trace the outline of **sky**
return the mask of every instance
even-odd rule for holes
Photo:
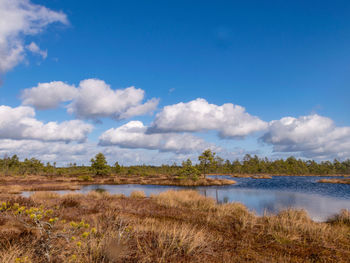
[[[203,150],[210,148],[226,159],[242,159],[245,153],[273,159],[291,156],[319,161],[350,158],[350,1],[344,1],[163,1],[136,1],[0,0],[0,156],[16,154],[21,158],[34,157],[46,162],[88,164],[91,157],[102,151],[112,165],[116,161],[122,164],[169,164],[190,158],[194,161]]]

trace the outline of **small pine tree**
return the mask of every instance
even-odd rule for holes
[[[182,164],[182,167],[178,174],[179,177],[183,179],[187,179],[198,180],[199,174],[200,176],[200,171],[195,167],[192,164],[191,160],[189,159],[188,158],[186,162],[185,160]]]
[[[206,178],[206,175],[208,171],[215,163],[215,157],[216,153],[212,152],[210,149],[206,149],[198,158],[198,159],[200,162],[200,166],[203,172],[204,178]]]
[[[95,160],[93,157],[91,160],[91,168],[95,174],[96,175],[100,176],[107,175],[110,173],[110,168],[107,163],[105,156],[101,153],[99,153],[95,156]]]
[[[121,172],[121,167],[118,162],[115,162],[114,167],[114,172],[118,174],[119,173]]]

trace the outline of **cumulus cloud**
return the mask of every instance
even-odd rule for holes
[[[299,153],[304,156],[310,158],[328,159],[334,157],[345,158],[350,156],[350,127],[337,127],[331,119],[315,114],[314,115],[302,116],[298,118],[290,117],[285,117],[279,120],[271,121],[267,133],[262,136],[261,139],[264,143],[272,144],[275,152],[284,152]]]
[[[31,105],[38,109],[44,110],[46,109],[50,109],[58,107],[61,102],[69,101],[77,96],[78,92],[74,85],[69,85],[61,81],[55,81],[47,83],[39,83],[37,87],[32,88],[23,90],[21,97],[23,105]]]
[[[164,107],[162,111],[158,113],[148,132],[150,133],[169,132],[194,132],[208,130],[217,130],[221,138],[236,138],[243,137],[255,132],[263,130],[267,127],[267,123],[254,116],[247,113],[243,107],[229,103],[219,106],[214,104],[210,104],[204,99],[198,98],[198,99],[185,103],[180,103]]]
[[[96,79],[87,79],[80,82],[78,87],[66,84],[60,81],[56,81],[48,83],[41,83],[36,87],[24,90],[21,97],[23,105],[31,105],[38,109],[45,109],[56,108],[62,102],[71,102],[67,107],[69,113],[74,114],[77,118],[84,119],[90,119],[97,120],[103,117],[109,117],[116,120],[126,119],[131,117],[146,114],[155,110],[158,104],[159,100],[155,98],[149,100],[143,103],[145,95],[144,90],[133,87],[122,89],[113,90],[109,85],[102,80]]]
[[[158,99],[153,99],[148,101],[144,104],[142,104],[145,94],[144,90],[133,87],[129,87],[125,89],[112,90],[108,84],[107,85],[104,81],[96,79],[88,79],[80,82],[78,95],[68,107],[68,112],[75,114],[78,118],[87,119],[98,119],[102,117],[110,117],[116,120],[124,119],[136,115],[142,115],[154,110],[158,104]]]
[[[38,45],[34,42],[31,42],[30,44],[26,46],[27,49],[33,53],[36,54],[40,55],[43,59],[46,59],[47,57],[47,50],[41,50]]]
[[[82,122],[84,121],[77,120],[65,121],[60,123],[54,122],[43,123],[35,118],[35,112],[33,108],[24,106],[13,108],[6,106],[0,106],[0,138],[5,139],[32,139],[44,141],[62,141],[66,142],[75,141],[82,141],[86,140],[87,136],[93,129],[92,125]]]
[[[186,133],[180,134],[174,133],[146,134],[147,126],[144,126],[142,122],[138,121],[131,121],[117,128],[113,128],[106,131],[99,137],[100,145],[105,146],[116,145],[123,148],[140,148],[153,150],[166,151],[180,153],[185,153],[199,151],[209,148],[213,148],[213,145],[207,143],[202,139]]]
[[[0,73],[4,73],[13,68],[24,59],[25,55],[25,36],[35,35],[41,32],[48,25],[56,22],[66,24],[68,23],[65,13],[53,11],[43,6],[34,4],[27,0],[0,0],[0,15],[1,19],[0,24]],[[44,54],[35,43],[29,45],[28,49],[32,49],[32,52],[41,52],[43,56]]]

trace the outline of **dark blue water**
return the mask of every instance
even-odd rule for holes
[[[241,178],[232,178],[225,176],[223,177],[233,179],[238,183],[233,187],[239,188],[262,189],[270,190],[289,191],[305,193],[314,194],[350,200],[350,185],[342,184],[316,183],[317,181],[322,179],[329,178],[343,178],[341,177],[328,177],[306,176],[273,176],[272,179],[263,179]]]
[[[232,178],[225,176],[218,176],[218,178],[232,179],[238,182],[234,185],[222,186],[211,186],[190,188],[198,191],[205,196],[211,197],[221,203],[234,202],[240,202],[247,206],[249,209],[259,215],[276,213],[287,208],[305,209],[312,219],[319,221],[325,220],[342,209],[350,209],[350,185],[340,184],[317,183],[317,181],[327,177],[320,177],[300,176],[296,177],[290,176],[275,176],[271,179]],[[93,190],[99,189],[103,189],[113,194],[123,194],[128,196],[133,191],[144,191],[146,195],[155,194],[168,190],[189,189],[189,187],[163,186],[155,185],[89,185],[76,192],[86,193]],[[57,191],[61,193],[65,193],[68,191]]]

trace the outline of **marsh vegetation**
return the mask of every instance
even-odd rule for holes
[[[0,262],[145,262],[347,262],[350,257],[350,215],[348,211],[343,211],[326,222],[318,223],[311,220],[304,210],[287,210],[275,215],[258,217],[238,203],[218,204],[212,199],[203,196],[194,191],[168,191],[148,198],[141,192],[135,192],[129,198],[122,195],[112,195],[106,192],[91,192],[87,195],[77,194],[60,195],[48,192],[37,193],[28,198],[4,194],[0,195],[1,206],[0,217]]]

